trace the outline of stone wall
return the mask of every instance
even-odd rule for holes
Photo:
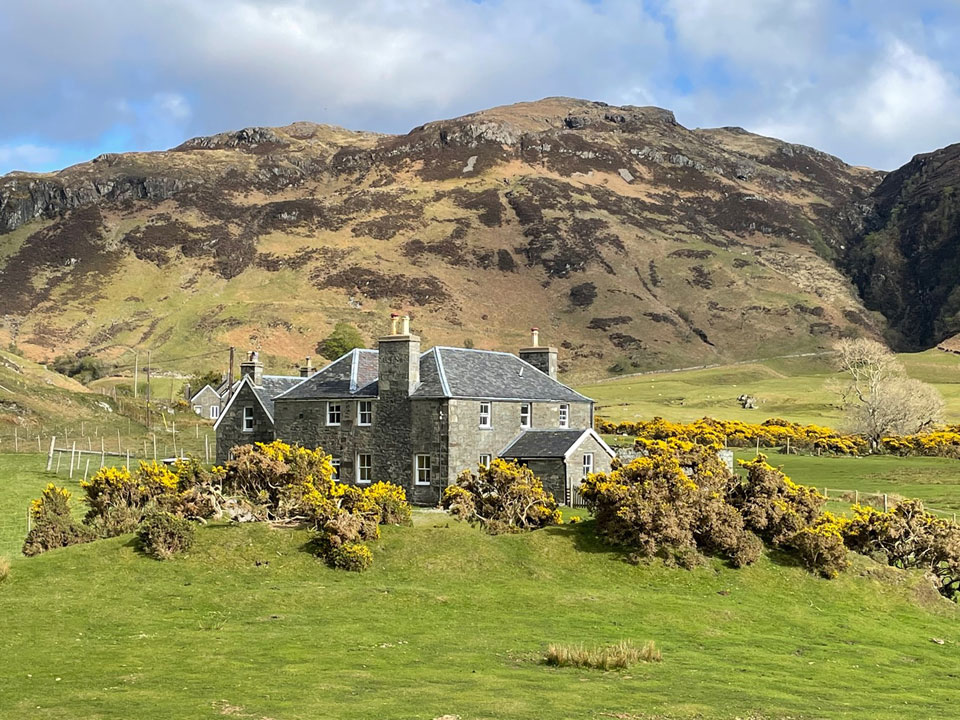
[[[522,461],[541,481],[546,491],[552,494],[559,504],[566,504],[567,468],[561,457],[554,459],[534,459]]]
[[[289,443],[296,443],[311,449],[320,448],[341,461],[340,472],[341,481],[353,483],[356,479],[356,454],[361,453],[377,454],[377,438],[378,400],[366,398],[372,402],[373,412],[373,426],[358,426],[358,403],[357,399],[325,400],[306,400],[282,399],[275,401],[275,424],[277,437]],[[337,426],[326,425],[328,402],[340,403],[341,409],[341,424]],[[374,476],[374,481],[381,478]]]
[[[455,399],[449,401],[449,415],[450,429],[448,482],[452,484],[461,470],[475,468],[482,453],[496,457],[525,429],[520,426],[520,406],[525,403],[509,401],[491,401],[492,427],[487,429],[479,428],[479,411],[480,401]],[[559,403],[549,402],[536,402],[532,404],[532,420],[531,429],[559,429]],[[591,415],[590,403],[569,403],[569,427],[573,429],[586,429],[590,427]]]
[[[218,463],[224,463],[229,459],[231,450],[236,446],[258,442],[272,442],[275,438],[274,425],[263,409],[252,388],[244,383],[237,392],[226,414],[221,417],[216,434],[216,459]],[[254,431],[245,433],[242,428],[244,407],[254,407]]]

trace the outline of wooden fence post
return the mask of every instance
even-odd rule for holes
[[[118,453],[122,453],[121,436],[120,430],[118,427],[117,431],[118,449]]]
[[[208,465],[210,461],[209,456],[209,436],[205,433],[205,461]]]
[[[129,448],[126,452],[126,468],[129,472],[130,462],[130,453]]]
[[[859,505],[859,491],[857,490],[855,490],[855,504]]]
[[[156,461],[157,459],[157,453],[156,434],[154,433],[152,434],[153,444],[153,460]]]
[[[87,458],[85,466],[84,475],[83,479],[85,483],[86,479],[87,480],[90,462],[90,458]]]
[[[54,454],[56,436],[52,436],[51,439],[48,457],[46,469],[48,473],[51,469],[53,460],[53,452]]]
[[[57,462],[55,472],[57,474],[59,473],[59,469],[63,453],[62,452],[58,452],[57,458]]]
[[[74,439],[71,451],[71,456],[69,477],[72,479],[74,470],[74,462],[76,455],[76,442]]]
[[[888,496],[885,492],[883,495],[883,509],[885,513],[888,512]]]

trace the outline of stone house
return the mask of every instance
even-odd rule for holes
[[[217,423],[217,458],[223,462],[234,445],[277,438],[306,447],[321,447],[333,456],[339,480],[360,485],[385,480],[402,486],[411,502],[422,505],[437,505],[444,488],[454,482],[460,471],[506,456],[531,465],[560,502],[566,502],[586,471],[609,471],[613,452],[593,430],[593,401],[557,381],[557,349],[540,346],[535,330],[532,345],[517,354],[438,346],[421,353],[419,337],[410,333],[408,317],[399,328],[395,317],[391,334],[379,339],[377,350],[355,349],[317,372],[272,396],[269,403],[261,397],[247,375]]]
[[[211,386],[207,384],[196,393],[189,398],[189,402],[194,412],[201,417],[208,419],[215,420],[219,419],[222,401],[221,395]]]

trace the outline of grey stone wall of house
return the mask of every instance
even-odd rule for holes
[[[449,484],[447,448],[448,424],[448,400],[432,399],[418,399],[410,402],[410,445],[406,458],[397,458],[398,469],[402,474],[404,459],[406,464],[406,477],[393,481],[404,487],[411,502],[418,505],[435,505],[439,503],[443,488]],[[430,455],[430,485],[421,485],[417,483],[415,464],[417,454]]]
[[[533,459],[521,461],[541,480],[545,490],[551,493],[560,505],[567,502],[566,494],[567,480],[567,469],[561,457],[551,459]]]
[[[216,458],[218,463],[223,463],[229,459],[231,449],[237,446],[257,442],[270,442],[275,439],[274,426],[263,409],[255,394],[249,385],[245,384],[240,387],[226,414],[221,418],[216,435]],[[254,428],[252,432],[243,432],[243,407],[254,407]]]
[[[373,424],[369,426],[358,425],[358,399],[309,400],[278,399],[274,409],[276,436],[288,442],[294,442],[311,449],[320,447],[328,454],[340,459],[340,480],[352,483],[356,481],[356,457],[358,453],[376,454],[377,435],[374,429],[378,427],[378,401],[370,398],[362,398],[373,403]],[[339,404],[341,408],[341,422],[339,426],[327,425],[327,412],[329,403]]]
[[[475,468],[482,453],[496,457],[525,429],[520,426],[520,407],[526,403],[510,401],[491,401],[492,427],[480,429],[479,422],[480,400],[451,399],[449,403],[449,419],[450,425],[448,483],[453,483],[461,470]],[[547,402],[528,403],[532,406],[531,429],[554,429],[559,427],[559,410],[561,403]],[[569,428],[589,428],[591,411],[589,402],[569,403]]]
[[[609,473],[611,469],[611,457],[597,440],[589,435],[570,455],[567,459],[567,473],[571,487],[576,487],[584,479],[583,468],[583,460],[586,453],[593,453],[593,472],[600,472]]]
[[[198,415],[204,419],[213,420],[218,419],[221,403],[221,399],[217,392],[209,386],[205,386],[202,390],[195,395],[191,401],[192,408],[196,413],[198,406],[200,409]],[[211,416],[211,408],[216,406],[217,410],[216,416]]]

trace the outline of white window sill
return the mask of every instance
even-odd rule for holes
[[[424,482],[416,481],[415,486],[427,487],[431,486],[432,483],[428,482]]]
[[[369,485],[373,482],[370,480],[357,480],[356,483],[358,485]]]
[[[493,429],[492,425],[488,425],[484,426],[485,425],[482,425],[478,426],[479,431],[480,430],[491,430]]]
[[[372,423],[357,423],[357,426],[360,427],[371,427],[372,425]]]
[[[341,423],[338,422],[336,423],[327,422],[326,425],[328,427],[337,427],[341,426]]]

